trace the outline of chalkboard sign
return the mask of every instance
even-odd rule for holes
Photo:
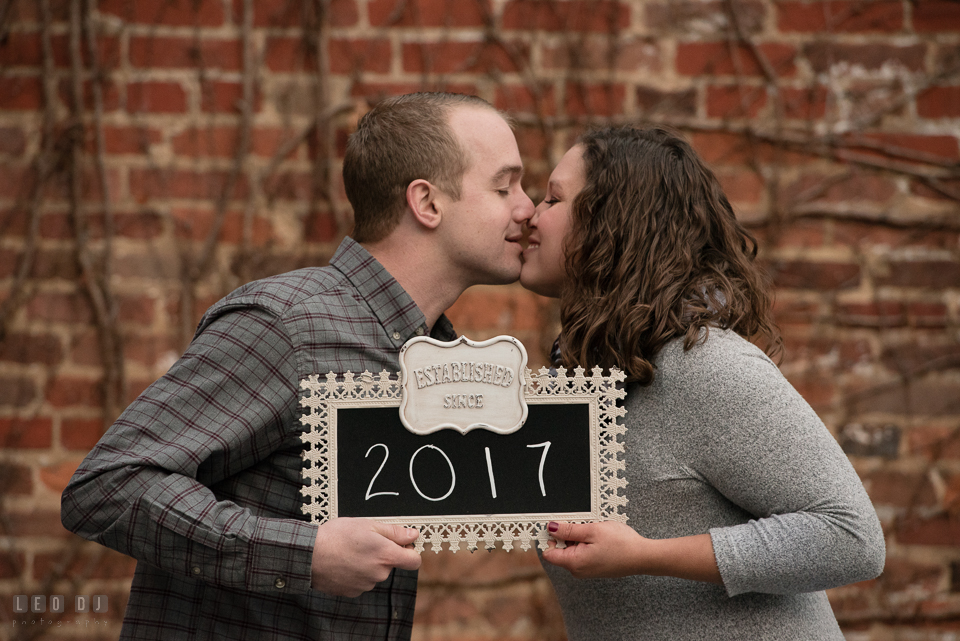
[[[512,426],[520,412],[507,412],[509,428],[455,425],[446,419],[428,421],[428,428],[405,421],[399,406],[413,394],[403,389],[404,377],[382,372],[377,378],[368,373],[308,377],[301,382],[301,404],[308,410],[301,421],[310,427],[303,437],[307,462],[304,512],[320,523],[335,517],[363,517],[415,527],[422,532],[415,549],[422,551],[427,543],[437,552],[445,542],[452,551],[480,546],[529,549],[535,540],[543,548],[548,538],[545,526],[549,520],[579,521],[626,520],[620,509],[627,502],[618,490],[626,485],[619,473],[623,468],[619,438],[626,429],[616,421],[625,411],[615,403],[625,395],[617,385],[624,377],[618,370],[605,377],[598,368],[588,377],[580,367],[569,377],[563,368],[555,375],[542,368],[537,376],[525,368],[515,378],[524,404],[521,423]],[[435,403],[451,405],[445,398],[459,388],[449,385]],[[461,339],[461,344],[490,346]],[[412,374],[404,380],[416,383]]]

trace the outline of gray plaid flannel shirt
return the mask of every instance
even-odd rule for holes
[[[408,639],[412,628],[417,572],[397,570],[374,590],[354,599],[333,597],[311,590],[311,559],[317,528],[301,513],[302,461],[299,379],[313,373],[399,371],[398,352],[406,340],[425,331],[425,318],[411,298],[377,261],[348,237],[326,267],[303,269],[245,285],[209,308],[184,356],[125,410],[79,467],[62,496],[63,525],[80,535],[133,557],[138,561],[121,635],[122,639],[228,639],[245,640]],[[442,315],[430,334],[443,341],[456,338],[447,318]]]

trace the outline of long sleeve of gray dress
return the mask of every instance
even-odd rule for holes
[[[812,409],[765,355],[741,339],[715,330],[709,340],[733,344],[722,361],[702,360],[687,376],[684,394],[690,401],[675,409],[686,424],[705,426],[704,439],[686,441],[690,468],[726,498],[752,516],[745,524],[710,528],[716,559],[729,596],[750,592],[785,594],[818,591],[874,577],[882,571],[884,556],[883,535],[874,509],[860,481],[844,453]]]

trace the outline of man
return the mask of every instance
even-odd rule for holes
[[[447,94],[414,94],[386,100],[365,115],[349,142],[344,162],[344,182],[355,213],[354,239],[345,239],[327,267],[300,270],[246,285],[209,308],[184,356],[123,413],[78,469],[63,495],[62,520],[68,529],[138,559],[121,637],[127,639],[407,639],[411,632],[419,554],[405,547],[416,539],[417,531],[363,519],[336,519],[319,526],[305,521],[301,509],[301,432],[298,381],[309,374],[399,370],[398,351],[413,336],[427,334],[446,341],[457,337],[443,313],[471,284],[514,282],[521,271],[521,226],[533,214],[533,204],[521,189],[522,162],[510,126],[489,104],[477,98]]]

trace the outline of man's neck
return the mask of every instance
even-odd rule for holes
[[[415,243],[402,243],[392,239],[384,242],[368,243],[359,243],[380,263],[411,297],[425,317],[427,327],[432,329],[437,320],[457,299],[466,287],[456,279],[442,273],[442,267],[433,260],[429,251],[420,251]]]

